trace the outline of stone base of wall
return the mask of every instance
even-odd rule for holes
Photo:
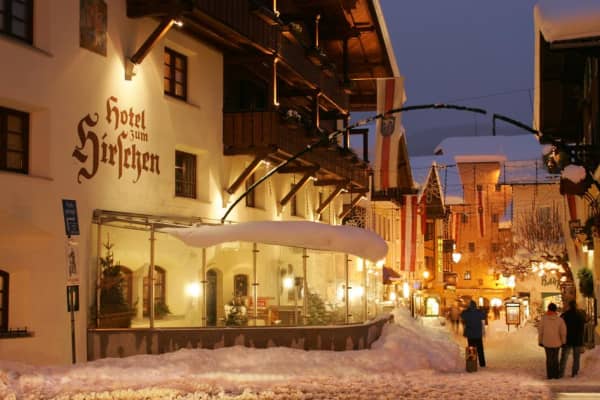
[[[386,315],[365,323],[337,326],[272,327],[180,328],[159,328],[105,329],[88,329],[87,350],[88,361],[110,357],[124,357],[143,354],[160,354],[175,351],[184,348],[196,348],[213,349],[238,345],[255,348],[286,347],[308,350],[330,350],[334,351],[357,350],[368,348],[380,337],[384,325],[392,320],[392,315]]]

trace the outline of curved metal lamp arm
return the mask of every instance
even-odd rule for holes
[[[485,114],[488,112],[482,109],[450,104],[426,104],[424,105],[418,105],[402,107],[390,110],[359,121],[343,129],[339,129],[321,137],[319,141],[313,144],[309,144],[302,150],[295,154],[272,169],[246,189],[246,191],[231,204],[221,219],[222,225],[229,214],[235,206],[259,185],[281,169],[304,154],[317,147],[329,144],[335,138],[347,130],[356,128],[367,124],[379,119],[401,112],[428,109],[451,109]]]

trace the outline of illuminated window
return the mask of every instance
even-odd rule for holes
[[[196,198],[197,194],[196,189],[196,155],[180,151],[176,151],[175,158],[175,195],[179,197]]]
[[[9,275],[7,272],[0,270],[0,331],[4,331],[8,330],[8,310],[9,288]]]
[[[0,33],[8,35],[31,44],[33,43],[33,0],[0,0]]]
[[[164,60],[164,93],[171,96],[184,100],[187,100],[187,57],[171,49],[165,47]]]
[[[470,271],[466,271],[465,273],[464,271],[464,280],[471,280],[471,273]]]
[[[27,174],[28,172],[28,164],[29,114],[18,111],[0,107],[0,170],[4,170]]]

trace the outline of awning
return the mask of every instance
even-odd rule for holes
[[[384,266],[383,266],[382,270],[383,284],[390,284],[394,282],[392,281],[396,281],[401,279],[401,277],[396,271],[391,268]]]
[[[164,228],[159,231],[168,233],[178,238],[190,246],[201,247],[210,247],[221,243],[238,241],[259,243],[337,252],[351,254],[375,262],[384,258],[388,250],[386,242],[376,233],[352,226],[338,226],[306,221],[255,221],[228,225],[205,225],[186,228]]]

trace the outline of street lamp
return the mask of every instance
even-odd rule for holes
[[[461,262],[460,261],[462,257],[462,254],[456,250],[456,244],[453,245],[452,260],[455,263]]]

